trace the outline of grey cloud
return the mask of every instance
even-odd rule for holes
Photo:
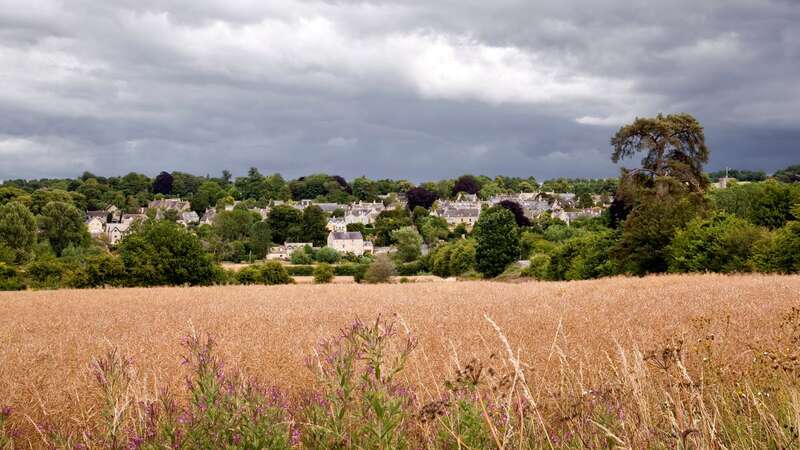
[[[772,170],[797,162],[800,155],[800,31],[800,5],[792,1],[723,0],[665,2],[608,0],[532,2],[526,0],[332,1],[80,0],[66,4],[53,0],[35,0],[22,7],[13,0],[0,0],[0,158],[0,178],[73,176],[86,169],[111,175],[137,171],[183,170],[201,174],[229,169],[241,174],[250,166],[291,176],[318,172],[425,180],[466,173],[553,176],[614,176],[618,170],[609,160],[608,140],[619,125],[637,115],[684,111],[695,114],[706,127],[712,151],[711,169],[725,166]]]

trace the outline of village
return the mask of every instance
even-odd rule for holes
[[[484,200],[479,199],[477,195],[461,192],[453,199],[441,199],[434,202],[429,215],[442,218],[452,230],[462,224],[468,231],[476,224],[483,209],[505,202],[513,202],[519,205],[527,218],[534,220],[545,214],[569,224],[577,219],[599,217],[613,199],[607,195],[591,195],[592,206],[580,208],[575,193],[536,192],[496,195]],[[367,202],[361,201],[345,204],[322,202],[306,199],[295,202],[276,200],[270,201],[268,206],[262,208],[254,207],[248,209],[266,221],[273,207],[285,205],[301,211],[312,205],[321,209],[327,215],[327,246],[343,254],[352,254],[357,256],[392,252],[392,247],[378,247],[353,228],[373,226],[382,212],[408,207],[404,193],[393,193],[381,196],[381,201]],[[192,209],[191,202],[177,198],[161,198],[150,201],[147,207],[141,208],[131,213],[125,213],[113,204],[104,209],[86,212],[86,225],[91,236],[113,246],[118,245],[136,222],[151,219],[160,220],[171,219],[175,222],[186,227],[212,226],[219,211],[233,211],[241,202],[237,201],[212,208],[207,208],[201,216]],[[264,259],[288,261],[292,252],[300,248],[313,247],[312,242],[285,242],[271,247]]]

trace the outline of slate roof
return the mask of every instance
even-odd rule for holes
[[[363,240],[363,235],[359,232],[331,232],[333,239],[338,240]]]

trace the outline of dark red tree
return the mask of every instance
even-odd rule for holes
[[[173,179],[172,175],[163,171],[157,175],[154,181],[153,186],[153,192],[157,194],[170,195],[172,192],[173,183]]]
[[[506,209],[507,209],[513,213],[516,222],[519,227],[526,227],[531,225],[529,219],[525,216],[524,211],[520,204],[516,202],[509,200],[503,200],[498,205]]]
[[[464,175],[457,179],[455,183],[452,191],[454,196],[461,192],[464,192],[470,194],[478,194],[481,188],[481,184],[474,176],[470,175]]]
[[[416,206],[421,206],[429,210],[433,204],[438,198],[437,194],[421,187],[416,187],[406,191],[407,203],[409,210],[413,211]]]

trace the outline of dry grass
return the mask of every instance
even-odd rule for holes
[[[783,317],[792,307],[800,306],[800,277],[695,275],[650,277],[642,279],[619,278],[584,282],[503,284],[487,282],[432,283],[375,286],[357,285],[127,289],[0,293],[0,404],[11,404],[38,422],[49,418],[80,423],[93,413],[88,368],[91,358],[113,345],[132,357],[140,374],[156,385],[179,385],[184,374],[179,359],[179,339],[191,326],[216,336],[224,360],[271,384],[302,389],[312,378],[302,363],[315,343],[358,317],[396,316],[419,338],[419,350],[412,357],[411,374],[433,394],[440,384],[429,383],[449,375],[457,360],[464,362],[475,356],[484,359],[502,347],[487,315],[501,328],[527,369],[528,383],[534,390],[558,374],[557,366],[567,359],[575,371],[605,364],[617,348],[656,350],[667,340],[696,328],[701,317],[725,327],[719,358],[733,365],[753,360],[744,343],[772,339]]]

